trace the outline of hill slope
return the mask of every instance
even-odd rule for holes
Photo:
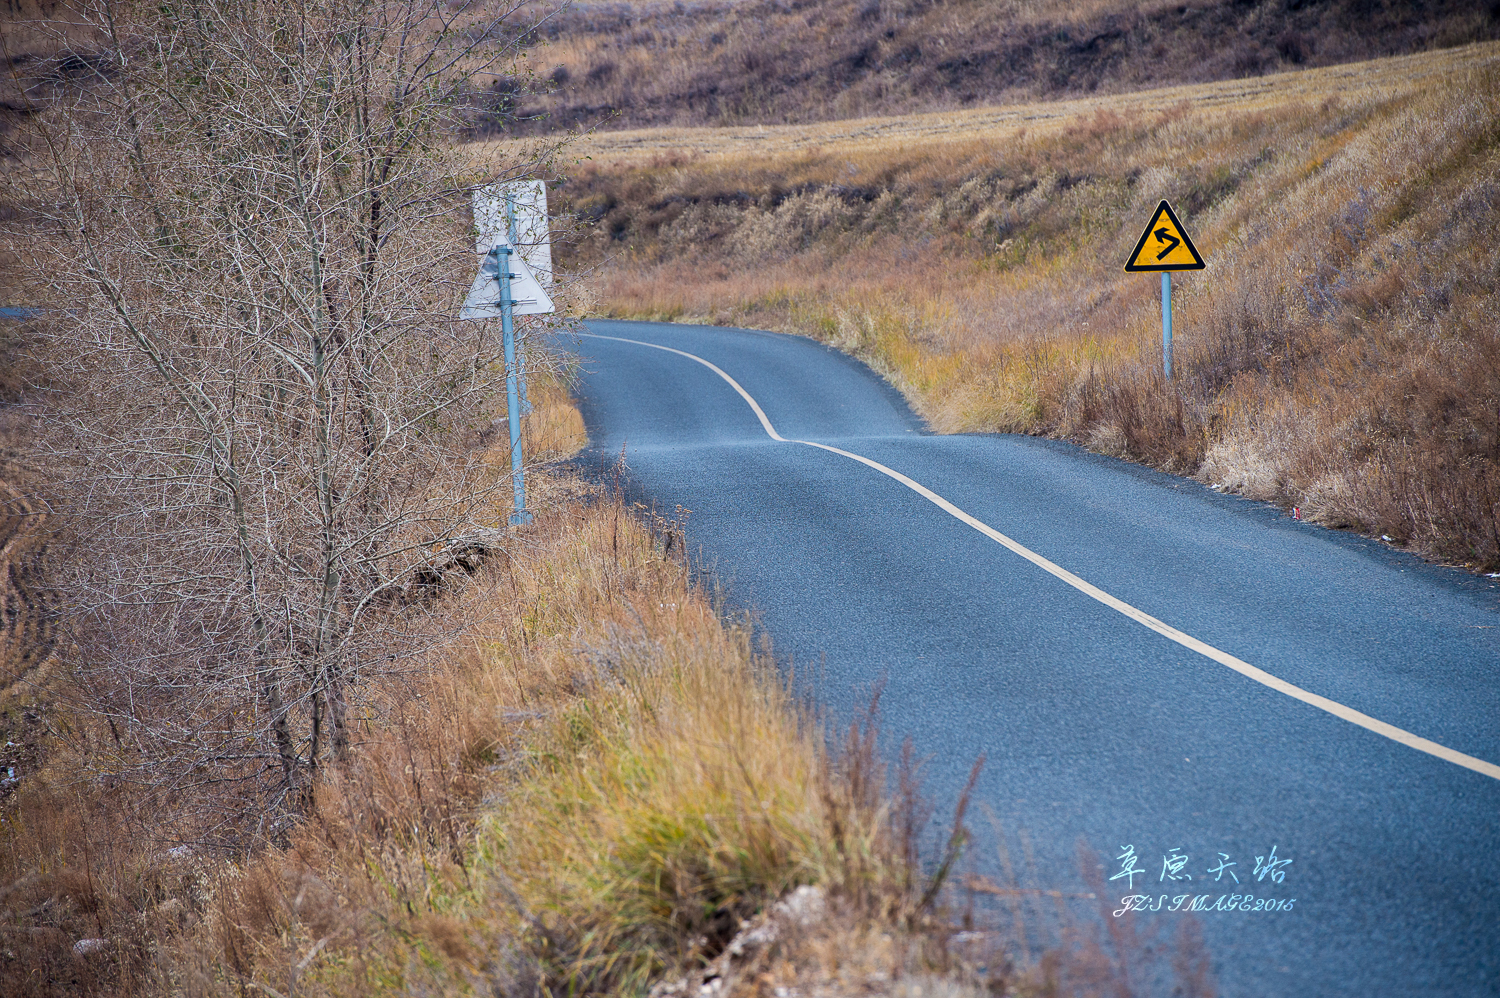
[[[1292,68],[1321,66],[1500,38],[1500,4],[1456,0],[1147,0],[993,2],[966,0],[661,0],[654,2],[578,2],[543,25],[528,65],[556,86],[551,96],[519,102],[531,113],[547,115],[530,127],[545,130],[606,122],[608,127],[790,123],[1123,92],[1150,87],[1248,77]]]
[[[1495,572],[1500,562],[1500,252],[1491,236],[1500,219],[1500,45],[1488,45],[1276,77],[1073,102],[792,127],[598,134],[579,149],[591,157],[558,192],[554,207],[595,223],[586,238],[558,253],[561,268],[595,271],[604,306],[614,315],[697,319],[807,333],[851,350],[888,374],[939,430],[1042,432],[1293,507],[1324,523],[1361,529],[1440,558]],[[1171,199],[1210,268],[1175,280],[1175,381],[1162,379],[1159,283],[1154,275],[1124,275],[1121,266],[1159,198]]]

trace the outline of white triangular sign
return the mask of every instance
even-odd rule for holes
[[[504,254],[491,253],[482,258],[481,265],[460,314],[461,319],[501,318],[498,264]],[[555,308],[551,298],[528,266],[518,254],[511,254],[508,259],[511,273],[512,311],[513,316],[553,313]]]

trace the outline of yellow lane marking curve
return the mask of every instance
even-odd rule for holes
[[[814,447],[859,462],[891,478],[932,502],[937,507],[1077,590],[1168,639],[1233,670],[1273,690],[1401,744],[1500,781],[1500,767],[1422,737],[1283,680],[1170,625],[1108,593],[1031,550],[969,514],[931,490],[903,474],[869,458],[822,443],[784,438],[778,433],[760,405],[734,378],[713,363],[685,351],[642,341],[597,334],[578,335],[638,345],[676,354],[704,365],[728,383],[748,404],[769,436],[776,441]]]

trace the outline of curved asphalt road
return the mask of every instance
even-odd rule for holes
[[[1222,994],[1233,997],[1500,995],[1500,779],[1411,748],[1254,681],[1151,630],[1030,563],[887,475],[830,451],[771,439],[748,403],[719,374],[684,356],[598,336],[626,337],[689,352],[718,366],[755,398],[780,436],[835,445],[905,474],[979,520],[1127,604],[1295,686],[1479,760],[1500,764],[1500,589],[1363,540],[1294,522],[1274,510],[1061,444],[1018,436],[931,436],[894,391],[862,364],[806,339],[744,330],[593,321],[590,337],[559,341],[585,358],[581,400],[593,447],[604,459],[625,450],[634,486],[664,506],[690,508],[689,542],[741,603],[755,607],[780,656],[821,664],[819,693],[836,718],[856,710],[883,677],[882,721],[893,745],[909,734],[929,762],[923,789],[948,810],[978,753],[988,754],[969,823],[978,835],[967,860],[975,871],[1003,881],[995,823],[1028,833],[1042,885],[1084,892],[1075,846],[1082,837],[1115,875],[1123,846],[1133,846],[1144,874],[1108,883],[1110,896],[1246,893],[1295,903],[1291,911],[1199,913]],[[1283,882],[1256,881],[1254,863],[1275,844]],[[1162,881],[1163,859],[1176,849],[1194,881]],[[1208,872],[1225,852],[1242,884]],[[1181,915],[1135,915],[1171,933]]]

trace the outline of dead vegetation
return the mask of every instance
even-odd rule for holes
[[[540,27],[528,64],[536,76],[553,84],[551,95],[523,99],[527,127],[546,131],[575,126],[629,127],[801,123],[1125,92],[1169,85],[1255,77],[1279,71],[1418,52],[1497,38],[1500,22],[1495,5],[1439,0],[1416,4],[1389,0],[1138,2],[1113,0],[976,3],[950,0],[653,0],[649,2],[578,2]]]
[[[1500,564],[1500,361],[1494,301],[1500,260],[1487,233],[1496,220],[1500,82],[1493,45],[1258,81],[1237,103],[1227,83],[1046,106],[767,130],[765,154],[756,151],[755,129],[601,135],[560,193],[595,230],[569,263],[600,266],[601,299],[613,315],[703,320],[805,333],[847,348],[890,376],[939,430],[1049,433],[1254,497],[1297,506],[1316,521],[1386,536],[1432,557],[1493,572]],[[1175,279],[1176,380],[1161,380],[1159,281],[1119,270],[1157,199],[1171,199],[1210,267]]]
[[[475,181],[528,175],[538,164],[524,159],[456,184],[467,166],[438,151],[462,111],[464,78],[456,69],[498,19],[455,5],[318,3],[264,8],[207,3],[181,8],[117,0],[71,6],[63,15],[92,32],[97,48],[72,77],[26,91],[28,118],[13,136],[0,194],[14,210],[4,229],[38,318],[51,391],[38,392],[35,448],[50,471],[44,502],[60,514],[55,603],[70,642],[85,650],[67,662],[79,709],[109,719],[116,779],[221,815],[225,846],[278,837],[305,806],[315,774],[346,757],[364,682],[437,640],[426,605],[454,571],[471,571],[499,546],[489,500],[505,479],[478,456],[492,429],[505,377],[499,323],[455,321],[472,262],[466,188]]]

